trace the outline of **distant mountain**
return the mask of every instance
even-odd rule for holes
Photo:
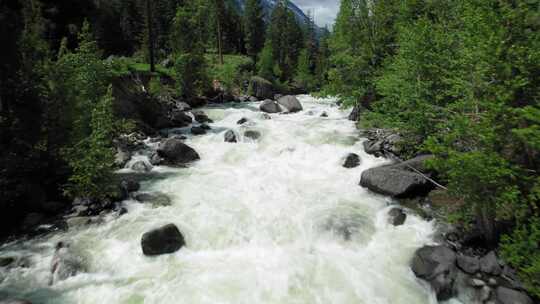
[[[298,7],[291,1],[288,1],[288,6],[291,11],[293,11],[298,21],[303,24],[307,23],[309,19],[307,15]],[[278,0],[261,0],[263,6],[265,11],[267,20],[269,20],[271,14],[274,8],[276,7]],[[233,5],[238,9],[243,12],[246,0],[230,0]],[[316,26],[317,32],[321,32],[323,29]]]

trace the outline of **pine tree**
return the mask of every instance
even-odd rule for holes
[[[265,43],[265,31],[264,12],[262,4],[260,0],[247,0],[245,7],[244,15],[245,45],[246,50],[248,55],[252,57],[255,64],[258,57],[257,56],[263,48]]]
[[[273,55],[272,44],[268,38],[265,43],[264,47],[259,55],[259,60],[257,64],[258,76],[271,81],[274,79],[274,64]]]

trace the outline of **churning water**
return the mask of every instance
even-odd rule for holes
[[[144,182],[141,191],[166,193],[172,200],[172,205],[158,208],[132,201],[123,202],[129,213],[119,218],[109,214],[102,223],[23,242],[8,244],[1,249],[0,256],[29,257],[29,268],[0,269],[0,300],[4,297],[26,298],[36,303],[121,303],[125,304],[198,303],[256,304],[261,303],[300,304],[329,303],[380,304],[411,304],[436,303],[434,295],[416,279],[409,266],[414,250],[431,241],[433,225],[410,214],[403,226],[394,227],[387,223],[388,198],[372,194],[358,185],[362,170],[383,164],[385,160],[365,154],[357,130],[332,100],[299,96],[305,111],[288,115],[274,114],[268,120],[258,111],[256,103],[206,109],[207,114],[215,121],[208,135],[187,138],[186,143],[199,152],[202,160],[185,169],[153,168],[168,177]],[[155,257],[144,257],[140,245],[141,234],[167,223],[175,223],[186,237],[187,246],[174,254]],[[48,287],[54,244],[60,240],[68,241],[84,259],[88,271]],[[340,165],[348,152],[360,154],[362,165],[353,169],[345,169]],[[224,143],[224,131],[234,129],[240,139],[238,143]],[[245,130],[258,130],[262,136],[256,141],[241,136]],[[250,122],[238,126],[237,121],[245,116]],[[320,117],[324,111],[329,117]]]

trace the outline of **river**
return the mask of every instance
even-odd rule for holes
[[[361,140],[353,122],[347,120],[347,113],[336,107],[335,100],[298,96],[305,111],[287,115],[272,114],[270,119],[265,119],[255,103],[204,109],[215,122],[209,135],[190,137],[185,141],[200,154],[201,160],[184,169],[154,167],[155,171],[168,177],[142,182],[142,191],[159,191],[171,196],[172,206],[156,208],[133,201],[122,202],[129,213],[119,218],[108,214],[102,223],[34,239],[2,245],[0,256],[29,256],[29,268],[0,269],[0,297],[18,297],[28,299],[35,303],[110,303],[136,304],[181,303],[250,303],[311,304],[315,303],[394,304],[411,304],[436,303],[435,297],[429,289],[418,281],[408,265],[416,249],[432,241],[434,225],[410,214],[404,225],[395,227],[387,223],[387,213],[393,200],[369,192],[358,185],[362,170],[386,163],[384,159],[368,155],[363,150]],[[146,258],[141,252],[140,241],[142,233],[168,223],[175,223],[186,237],[187,246],[174,254]],[[88,271],[49,287],[50,267],[55,243],[62,240],[70,242],[85,260]],[[224,143],[223,134],[230,128],[240,134],[247,129],[259,131],[263,136],[256,141],[240,136],[238,143]],[[361,166],[347,170],[341,166],[343,159],[351,151],[361,156]],[[241,126],[235,123],[244,116],[249,122]],[[324,111],[329,117],[320,117]]]

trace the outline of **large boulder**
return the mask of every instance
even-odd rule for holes
[[[361,178],[360,185],[367,188],[372,191],[380,194],[387,195],[398,198],[408,198],[426,195],[433,189],[433,184],[423,176],[410,168],[413,168],[420,171],[425,168],[425,161],[431,158],[431,156],[421,156],[398,164],[379,167],[368,169],[362,173]]]
[[[171,138],[162,143],[161,143],[157,151],[159,156],[163,159],[163,163],[167,165],[176,166],[181,166],[200,159],[199,154],[193,149],[185,144],[181,140],[174,138]]]
[[[186,244],[183,236],[180,232],[178,228],[173,224],[169,224],[164,226],[150,231],[143,234],[141,241],[141,245],[142,249],[144,255],[148,256],[152,256],[172,253],[177,251],[181,248]]]
[[[359,121],[360,117],[360,112],[361,108],[360,104],[356,104],[353,108],[351,112],[348,117],[349,120],[354,121]]]
[[[523,292],[512,289],[500,286],[495,290],[495,296],[497,300],[497,303],[506,304],[533,304],[532,299],[528,295]]]
[[[260,103],[259,108],[262,111],[268,113],[278,113],[282,112],[282,109],[279,104],[275,101],[268,99],[266,99]]]
[[[170,116],[170,120],[174,126],[175,127],[184,127],[189,126],[192,122],[192,118],[184,112],[179,110],[176,110],[172,112]]]
[[[280,97],[277,101],[277,103],[283,107],[287,112],[292,113],[300,111],[304,110],[303,109],[302,105],[296,97],[291,95],[287,95],[287,96]]]
[[[417,250],[412,261],[411,268],[416,276],[428,282],[434,290],[439,301],[444,301],[449,299],[454,296],[454,290],[453,286],[456,278],[457,270],[455,265],[456,259],[456,252],[445,246],[426,246]]]
[[[85,266],[83,262],[83,258],[79,255],[74,252],[70,247],[70,245],[63,242],[59,242],[56,246],[55,253],[52,260],[51,265],[51,274],[50,285],[52,285],[60,281],[61,281],[85,271]]]
[[[271,82],[263,78],[257,76],[253,76],[250,81],[249,88],[253,95],[259,99],[260,100],[273,98],[274,94],[273,86]]]

